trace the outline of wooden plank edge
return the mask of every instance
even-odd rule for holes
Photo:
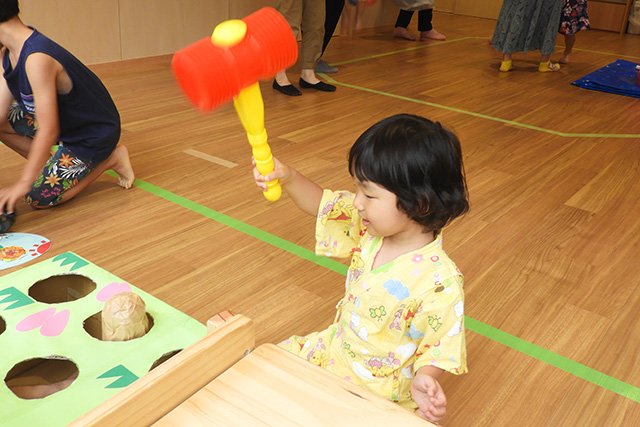
[[[255,328],[252,320],[242,315],[229,315],[220,313],[209,320],[208,324],[217,316],[222,315],[223,322],[214,321],[217,327],[209,330],[207,335],[162,364],[69,425],[70,427],[89,426],[147,426],[158,420],[242,358],[245,353],[255,347]]]

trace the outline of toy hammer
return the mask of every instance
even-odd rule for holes
[[[207,112],[233,99],[236,111],[247,134],[258,171],[264,176],[273,171],[274,165],[264,125],[264,106],[258,81],[272,78],[278,72],[290,67],[296,62],[298,50],[296,40],[291,28],[282,15],[273,8],[265,7],[241,20],[231,20],[223,22],[216,27],[211,38],[205,38],[176,52],[172,61],[173,70],[177,80],[187,97],[203,112]],[[267,182],[267,190],[264,194],[268,200],[275,201],[281,196],[281,190],[278,180]]]

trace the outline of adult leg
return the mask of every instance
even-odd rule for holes
[[[300,86],[306,88],[311,88],[322,91],[335,91],[336,87],[320,81],[315,74],[314,70],[321,53],[324,36],[325,6],[323,2],[316,0],[304,0],[304,12],[302,18],[301,28],[302,34],[302,53]]]
[[[283,16],[287,21],[291,27],[295,37],[297,39],[299,35],[303,11],[303,0],[276,0],[276,8]],[[300,94],[296,88],[292,86],[288,78],[285,70],[281,70],[275,77],[273,87],[283,93],[290,95],[294,93],[287,93],[282,90],[281,89],[289,86]]]
[[[539,67],[538,71],[541,72],[555,72],[560,70],[560,66],[559,64],[551,63],[550,58],[551,54],[541,54]]]
[[[394,37],[402,38],[413,41],[418,39],[410,33],[407,28],[410,23],[412,17],[414,12],[400,9],[395,25],[393,33]]]
[[[499,70],[503,72],[507,72],[512,70],[513,68],[512,59],[512,55],[510,54],[503,54],[503,58]]]
[[[326,13],[324,29],[324,37],[321,55],[322,57],[332,37],[343,10],[344,6],[344,0],[325,0],[325,5]],[[333,73],[338,72],[338,68],[330,66],[326,61],[320,59],[315,69],[316,72],[329,73]]]
[[[336,27],[341,15],[344,8],[344,0],[325,0],[325,4],[326,14],[324,28],[324,36],[321,54],[322,57],[330,41],[333,36]]]
[[[446,37],[434,29],[432,23],[433,13],[433,9],[427,9],[419,11],[419,15],[418,28],[420,32],[420,39],[422,40],[429,39],[441,41],[446,40]]]

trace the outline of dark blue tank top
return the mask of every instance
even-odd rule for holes
[[[60,134],[58,139],[76,154],[88,161],[99,163],[109,156],[119,141],[121,130],[119,113],[108,91],[96,75],[68,51],[34,29],[31,35],[24,44],[16,66],[12,69],[8,51],[5,51],[3,59],[4,77],[12,94],[22,109],[32,115],[36,113],[33,92],[26,73],[25,64],[29,55],[38,52],[45,53],[61,64],[72,82],[72,89],[68,94],[57,94]]]

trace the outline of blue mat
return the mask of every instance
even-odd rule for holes
[[[637,83],[638,70],[635,67],[639,64],[628,61],[622,60],[618,60],[585,76],[571,83],[573,85],[588,89],[629,96],[636,97],[640,97],[640,87]]]

